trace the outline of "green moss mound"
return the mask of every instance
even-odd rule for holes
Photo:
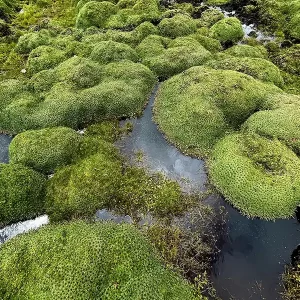
[[[1,249],[0,269],[1,274],[0,285],[0,294],[2,299],[22,298],[49,299],[163,299],[170,298],[179,300],[186,299],[195,299],[192,287],[177,275],[164,267],[151,246],[139,232],[131,225],[119,225],[108,223],[94,223],[74,222],[69,224],[53,225],[42,228],[38,231],[29,233],[18,237],[5,244]]]
[[[155,0],[142,0],[124,1],[120,0],[115,6],[113,3],[105,1],[89,1],[82,6],[79,2],[79,12],[77,16],[76,24],[78,28],[86,29],[93,26],[101,28],[111,28],[118,29],[135,27],[146,21],[158,20],[159,16],[158,2]]]
[[[203,64],[212,57],[211,53],[207,50],[196,40],[190,37],[181,37],[177,38],[172,41],[166,40],[162,37],[150,35],[144,40],[141,43],[137,48],[137,52],[144,58],[142,63],[147,66],[161,79],[165,79],[171,76],[179,73],[193,66]]]
[[[209,36],[213,38],[218,40],[223,43],[230,42],[234,43],[237,42],[242,39],[244,35],[241,23],[237,18],[233,17],[228,17],[230,18],[225,18],[219,21],[210,28],[209,32]]]
[[[81,139],[80,135],[70,128],[60,127],[55,128],[49,128],[35,131],[31,130],[18,134],[11,143],[9,149],[10,163],[19,163],[45,173],[53,172],[57,168],[69,164],[77,157]]]
[[[220,11],[216,9],[212,8],[210,8],[202,12],[199,25],[202,27],[210,27],[216,23],[224,18],[224,14]]]
[[[43,70],[53,68],[65,60],[67,59],[66,54],[64,51],[48,46],[40,46],[31,51],[31,52],[28,58],[27,67],[30,74],[35,74]]]
[[[227,54],[238,57],[242,57],[261,58],[266,58],[267,56],[267,50],[262,46],[254,46],[246,45],[240,44],[242,45],[235,45],[232,47],[228,48],[225,52]]]
[[[176,15],[170,18],[164,18],[158,25],[158,29],[159,29],[162,36],[173,38],[184,36],[194,33],[197,29],[197,25],[195,20],[193,20],[190,16],[181,14],[176,14]]]
[[[104,41],[95,45],[95,46],[90,56],[91,59],[101,64],[106,64],[115,61],[119,61],[125,59],[137,62],[138,58],[138,56],[134,49],[133,49],[129,46],[128,45],[112,41]]]
[[[7,131],[17,133],[30,129],[38,129],[48,127],[64,126],[74,128],[80,127],[109,118],[131,117],[141,112],[154,85],[156,80],[151,71],[143,65],[127,61],[112,63],[102,66],[91,60],[74,56],[51,71],[38,74],[32,79],[26,92],[15,93],[5,102],[0,113],[0,129]]]
[[[76,25],[79,28],[86,29],[93,26],[100,27],[104,27],[105,24],[111,15],[113,15],[117,13],[118,9],[113,3],[107,1],[99,2],[95,1],[91,1],[87,3],[80,9],[80,10],[77,16]]]
[[[116,159],[111,159],[106,155],[102,153],[97,153],[72,166],[66,167],[56,172],[50,182],[47,193],[47,201],[46,208],[51,220],[56,221],[66,219],[71,219],[72,217],[93,216],[97,210],[106,207],[113,201],[120,184],[121,172],[122,170],[120,161]]]
[[[51,37],[50,32],[44,29],[38,32],[34,32],[25,34],[20,37],[16,46],[16,51],[22,54],[29,54],[31,51],[39,46],[45,45],[49,45],[51,41]]]
[[[265,59],[259,58],[241,57],[237,57],[220,55],[217,60],[209,62],[208,61],[208,65],[216,69],[220,69],[233,70],[247,74],[259,80],[272,83],[276,85],[281,88],[283,87],[284,83],[279,69],[271,62]]]
[[[204,156],[208,155],[214,144],[229,131],[239,129],[240,125],[252,114],[260,108],[266,100],[268,95],[280,92],[281,90],[272,85],[265,84],[256,80],[249,76],[238,72],[226,70],[215,70],[204,67],[192,67],[184,72],[171,78],[162,84],[155,103],[155,120],[161,129],[171,141],[183,151],[196,156]]]
[[[215,53],[220,51],[224,49],[223,48],[221,44],[218,40],[210,38],[201,34],[201,32],[196,32],[196,33],[189,36],[196,40],[205,48],[212,53]]]
[[[291,150],[277,140],[271,140],[255,135],[246,135],[234,134],[226,137],[219,142],[215,147],[209,165],[209,172],[211,179],[214,184],[227,199],[231,203],[243,213],[250,217],[258,217],[266,219],[287,218],[293,216],[296,207],[300,202],[300,160]]]
[[[1,227],[10,223],[16,222],[32,218],[43,212],[44,208],[44,193],[46,180],[42,175],[24,166],[16,164],[0,164],[0,225]]]
[[[243,129],[247,132],[256,133],[263,136],[276,138],[282,141],[293,150],[296,154],[300,155],[300,134],[299,130],[300,126],[300,97],[295,96],[291,95],[286,95],[285,103],[281,104],[277,109],[261,111],[254,114],[247,120],[243,126]],[[283,102],[281,94],[278,98],[280,98],[280,102]],[[291,99],[289,104],[288,99]]]

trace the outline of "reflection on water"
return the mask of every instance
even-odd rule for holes
[[[8,163],[9,159],[8,151],[9,145],[12,139],[12,137],[2,134],[0,134],[0,163]]]
[[[279,220],[275,222],[256,219],[249,219],[243,216],[219,196],[213,195],[206,199],[205,203],[217,208],[224,206],[228,217],[227,225],[228,233],[221,245],[221,253],[213,268],[212,280],[218,293],[222,300],[234,299],[239,300],[275,300],[279,298],[280,284],[280,277],[284,270],[284,265],[290,262],[290,255],[300,241],[300,225],[296,219],[286,220]],[[184,156],[174,147],[167,142],[158,130],[156,125],[152,120],[152,109],[154,96],[153,94],[142,118],[133,120],[134,128],[131,136],[124,138],[118,145],[122,151],[133,162],[136,157],[135,152],[139,150],[143,151],[145,165],[153,171],[163,171],[168,177],[179,180],[182,176],[188,180],[188,186],[192,190],[199,189],[203,190],[207,182],[207,176],[205,172],[205,165],[203,161]],[[181,179],[182,188],[187,187]]]
[[[195,189],[203,191],[207,180],[204,161],[192,158],[184,155],[173,146],[166,142],[163,136],[159,131],[156,124],[152,121],[152,108],[157,88],[156,88],[150,99],[149,103],[146,108],[142,117],[140,118],[131,120],[134,126],[133,130],[130,136],[124,138],[117,143],[117,145],[121,150],[132,162],[136,161],[136,153],[141,151],[142,157],[143,165],[152,171],[161,172],[170,178],[178,181],[181,186],[184,190],[188,190]]]

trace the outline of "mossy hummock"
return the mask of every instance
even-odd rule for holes
[[[86,223],[81,221],[67,224],[55,225],[50,225],[40,229],[17,237],[2,246],[0,252],[0,296],[2,300],[15,299],[99,299],[105,300],[120,299],[151,299],[155,300],[159,299],[190,300],[196,299],[192,285],[164,266],[152,247],[141,233],[131,225],[120,225],[109,223]]]
[[[0,227],[11,223],[30,219],[44,212],[44,208],[46,180],[43,175],[31,169],[19,164],[0,164]]]
[[[77,158],[82,138],[78,133],[70,128],[62,127],[58,127],[56,128],[48,128],[40,130],[29,130],[19,134],[13,139],[9,147],[9,154],[10,162],[22,164],[44,173],[52,173],[57,168],[69,164]]]
[[[20,84],[19,93],[11,92],[9,97],[4,96],[4,103],[0,111],[0,129],[14,133],[18,133],[25,130],[59,126],[65,126],[73,128],[81,127],[91,123],[111,118],[131,117],[141,112],[156,81],[155,77],[146,66],[126,60],[112,63],[103,66],[92,60],[75,56],[65,61],[54,69],[37,73],[30,81],[29,85]],[[10,89],[9,85],[16,85],[16,81],[8,81],[6,89]],[[96,57],[96,51],[91,54]]]
[[[223,43],[235,43],[242,39],[244,35],[243,29],[241,23],[238,18],[232,17],[228,17],[230,18],[225,18],[219,21],[212,26],[209,31],[209,36],[218,40]]]
[[[233,130],[238,130],[240,126],[251,114],[260,109],[266,100],[268,95],[280,92],[282,91],[273,85],[263,83],[254,79],[250,76],[235,71],[225,70],[216,70],[205,67],[192,67],[184,72],[171,78],[162,84],[155,103],[155,112],[154,117],[160,128],[166,135],[168,139],[176,145],[183,151],[189,154],[202,157],[208,155],[215,143],[227,133]]]
[[[212,182],[225,197],[231,203],[244,214],[250,217],[259,217],[269,220],[279,218],[288,218],[294,215],[296,207],[300,204],[300,161],[296,154],[279,141],[249,134],[234,134],[226,137],[216,144],[209,163],[209,173]]]

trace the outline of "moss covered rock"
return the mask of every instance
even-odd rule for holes
[[[205,48],[212,53],[215,53],[221,51],[223,48],[219,40],[213,39],[208,37],[201,34],[201,32],[196,32],[196,33],[189,36],[196,40]]]
[[[40,46],[31,51],[31,52],[28,58],[27,66],[30,73],[31,74],[35,74],[43,70],[53,68],[65,60],[66,60],[67,57],[65,52],[61,50],[54,48],[50,46]]]
[[[300,201],[300,160],[291,150],[277,140],[271,140],[255,135],[246,135],[234,134],[226,137],[215,146],[209,165],[209,171],[211,179],[214,184],[229,201],[244,214],[251,217],[258,217],[267,219],[286,218],[291,217]]]
[[[237,18],[233,17],[228,17],[230,18],[225,18],[219,21],[210,28],[209,33],[210,37],[217,39],[221,42],[224,43],[230,42],[233,43],[237,42],[243,38],[244,34],[241,23]]]
[[[50,128],[39,130],[30,130],[17,135],[10,144],[9,151],[10,162],[15,163],[19,163],[45,173],[49,173],[53,171],[57,168],[70,163],[78,156],[79,146],[80,146],[81,136],[72,129],[63,127],[58,127],[56,128]]]
[[[7,224],[33,218],[44,211],[44,193],[46,180],[42,175],[28,168],[18,164],[0,164],[0,225],[1,227]]]
[[[210,27],[216,23],[224,18],[224,14],[219,10],[212,8],[210,8],[202,12],[200,20],[200,26],[203,27]]]
[[[233,70],[244,73],[250,75],[255,78],[266,82],[270,82],[282,88],[284,84],[280,71],[273,63],[265,59],[259,58],[241,57],[237,57],[220,55],[218,60],[208,62],[208,65],[216,69],[222,69]]]
[[[171,78],[162,84],[155,105],[155,119],[161,129],[171,141],[177,145],[180,149],[187,153],[199,156],[203,156],[207,155],[215,143],[227,132],[238,128],[247,118],[261,107],[269,94],[277,93],[281,90],[272,85],[266,84],[256,80],[249,76],[238,72],[226,70],[215,70],[204,67],[192,67],[186,71]]]
[[[90,56],[91,59],[101,64],[106,64],[115,61],[119,61],[125,59],[137,62],[138,58],[137,54],[134,49],[133,49],[129,46],[125,44],[119,43],[112,41],[104,41],[95,45],[95,46]]]
[[[170,297],[175,300],[195,299],[192,286],[182,279],[176,274],[164,267],[151,246],[142,234],[132,226],[124,224],[72,222],[68,224],[52,225],[42,228],[38,231],[29,233],[18,237],[8,242],[1,248],[0,271],[1,275],[0,284],[0,295],[3,300],[14,298],[59,299],[57,298],[73,299],[165,299]],[[47,265],[46,269],[41,267]]]
[[[165,18],[158,24],[158,28],[160,31],[161,35],[172,38],[175,38],[181,36],[185,36],[193,33],[196,32],[197,28],[197,24],[195,20],[193,20],[190,16],[181,14],[176,14],[176,15],[170,18]]]

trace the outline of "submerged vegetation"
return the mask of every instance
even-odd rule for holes
[[[35,233],[25,234],[0,248],[0,299],[20,298],[71,299],[75,298],[108,299],[204,299],[203,290],[208,290],[207,279],[214,253],[218,252],[216,232],[220,230],[216,214],[204,205],[199,205],[200,196],[182,193],[179,184],[159,174],[153,174],[129,164],[112,144],[127,131],[119,127],[120,119],[140,116],[157,81],[165,81],[160,86],[154,108],[154,118],[166,138],[187,154],[207,159],[211,183],[241,212],[249,217],[271,219],[291,217],[300,201],[300,98],[295,94],[300,94],[300,8],[299,1],[267,0],[209,0],[191,4],[152,0],[59,0],[55,1],[45,0],[0,0],[0,132],[16,135],[9,148],[10,164],[0,164],[0,227],[47,213],[52,224]],[[145,216],[152,215],[157,221],[140,231],[134,226],[92,222],[98,209],[109,209],[124,215],[130,215],[135,225]],[[284,277],[287,299],[296,299],[299,292],[299,265],[286,269]],[[274,40],[255,39],[255,32],[246,36],[239,17],[249,15],[261,29],[274,35]],[[236,9],[236,16],[227,15],[214,6],[224,6]],[[179,274],[185,276],[194,286],[184,280]],[[179,223],[184,219],[189,226]],[[74,219],[84,218],[85,222]]]

